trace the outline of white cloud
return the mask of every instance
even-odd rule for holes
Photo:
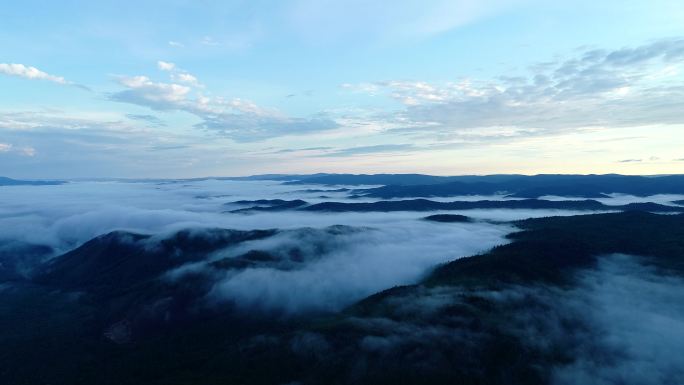
[[[174,63],[162,61],[158,61],[157,64],[159,69],[165,71],[170,71],[174,70],[176,66],[175,65]]]
[[[169,41],[168,44],[169,46],[181,48],[184,47],[184,44],[181,43],[176,41]]]
[[[255,141],[280,136],[302,134],[336,128],[337,124],[330,119],[322,118],[295,118],[289,117],[275,109],[261,107],[250,101],[238,98],[229,99],[205,96],[199,89],[204,88],[196,77],[170,63],[159,61],[159,68],[170,72],[172,83],[156,82],[145,76],[119,77],[117,82],[128,89],[109,95],[112,100],[144,106],[158,110],[174,110],[187,112],[201,118],[196,127],[217,132],[237,141]]]
[[[162,61],[157,62],[158,69],[165,71],[170,73],[170,77],[173,82],[182,83],[198,88],[202,88],[204,86],[198,81],[197,77],[178,67],[175,63]]]
[[[27,146],[18,148],[12,144],[6,143],[0,143],[0,153],[12,153],[24,156],[32,157],[36,155],[37,151],[32,147]]]
[[[440,87],[421,81],[414,82],[404,81],[379,82],[378,86],[391,90],[391,97],[407,105],[416,105],[424,103],[437,102],[443,102],[448,100],[454,94],[447,88]],[[464,87],[456,87],[456,89],[464,90]]]
[[[77,114],[55,111],[29,111],[4,113],[0,110],[0,136],[2,143],[13,145],[8,152],[0,152],[0,176],[20,172],[23,178],[97,177],[172,177],[205,174],[219,174],[227,172],[218,168],[217,164],[228,164],[236,168],[230,172],[238,173],[255,164],[254,159],[247,159],[242,149],[233,147],[228,139],[216,138],[208,142],[205,137],[165,129],[164,122],[151,115],[129,115],[124,117],[114,114]],[[36,157],[35,161],[27,162],[31,153]]]
[[[684,107],[684,82],[672,69],[674,64],[684,59],[684,39],[672,39],[614,51],[594,50],[581,52],[576,58],[533,66],[529,75],[514,77],[507,76],[486,80],[468,79],[440,84],[421,81],[387,81],[354,85],[344,84],[342,88],[368,92],[373,95],[381,94],[400,102],[399,109],[376,114],[373,119],[384,119],[401,127],[398,131],[409,132],[438,133],[451,138],[465,136],[472,139],[479,132],[482,138],[488,137],[487,130],[498,127],[512,127],[513,136],[539,135],[588,128],[639,126],[654,124],[683,124],[684,118],[680,112]],[[497,138],[500,130],[491,131]]]
[[[0,63],[0,73],[2,73],[11,76],[15,76],[30,79],[46,80],[65,85],[70,83],[68,82],[62,77],[49,74],[31,66],[26,66],[22,64],[14,64]]]
[[[171,77],[173,81],[174,81],[187,84],[196,87],[201,87],[201,85],[196,77],[188,73],[174,73]]]
[[[186,86],[170,83],[153,82],[147,76],[134,76],[132,77],[121,77],[118,79],[120,84],[128,88],[128,90],[117,93],[115,99],[125,101],[136,104],[146,105],[154,109],[162,110],[167,109],[180,109],[187,104],[186,96],[190,93],[191,88]]]
[[[381,87],[374,83],[362,83],[354,84],[348,83],[344,83],[340,86],[344,89],[350,90],[356,92],[365,93],[371,95],[376,95],[380,91]]]
[[[25,156],[32,157],[36,155],[37,151],[32,147],[25,147],[21,148],[21,154]]]

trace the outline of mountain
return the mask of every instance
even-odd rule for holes
[[[684,313],[671,309],[682,298],[681,286],[684,275],[684,215],[666,216],[634,212],[534,219],[515,222],[523,231],[510,235],[511,242],[484,254],[457,260],[439,267],[420,284],[393,288],[362,300],[338,317],[313,322],[289,341],[294,345],[281,349],[299,357],[305,370],[293,378],[303,383],[420,384],[462,383],[467,384],[537,384],[564,383],[563,378],[573,381],[585,375],[603,376],[607,383],[617,383],[629,366],[646,364],[651,358],[625,358],[630,352],[621,348],[638,348],[647,341],[657,341],[666,334],[680,342],[676,334],[657,327],[652,331],[634,326],[633,322],[653,323],[653,313],[635,316],[643,308],[669,315],[674,323],[684,321]],[[647,379],[666,377],[676,381],[684,380],[684,373],[676,359],[666,360],[662,367],[643,369]],[[662,302],[674,290],[674,302]],[[668,282],[655,288],[653,281]],[[306,354],[300,344],[315,352]],[[640,257],[629,257],[613,253],[627,253]],[[275,344],[263,344],[277,351]],[[632,291],[636,286],[647,292]],[[604,324],[602,317],[615,323]],[[267,349],[261,345],[255,352]]]
[[[0,176],[0,186],[4,186],[27,185],[56,185],[63,184],[66,182],[54,180],[18,180]]]
[[[14,240],[10,241],[0,241],[0,285],[5,282],[25,280],[33,274],[35,265],[37,266],[51,255],[54,250],[50,247],[45,245],[33,244]]]
[[[617,193],[645,196],[657,194],[684,194],[684,175],[655,176],[651,177],[638,176],[610,175],[552,175],[514,176],[502,180],[502,178],[490,179],[485,176],[480,178],[475,182],[453,181],[437,184],[391,184],[381,187],[356,191],[356,195],[385,199],[407,197],[444,197],[460,195],[479,195],[506,194],[512,197],[527,198],[536,198],[546,195],[552,195],[570,197],[597,198],[604,197],[608,194]]]
[[[532,282],[561,283],[573,280],[569,270],[594,266],[599,255],[614,253],[641,255],[647,263],[684,275],[684,238],[678,238],[684,235],[684,214],[674,215],[659,215],[636,211],[621,213],[539,218],[516,221],[516,225],[525,230],[508,236],[515,242],[498,247],[483,255],[461,259],[439,267],[424,282],[429,285],[455,284],[500,285],[506,283],[527,283]]]
[[[164,272],[187,263],[202,260],[212,252],[244,242],[273,236],[277,231],[269,230],[243,231],[223,229],[202,229],[200,230],[183,230],[164,238],[156,238],[150,235],[116,231],[94,238],[81,246],[53,260],[40,271],[35,279],[38,282],[59,287],[65,290],[76,290],[108,295],[118,294],[118,290],[126,290],[129,286],[156,279]]]
[[[225,206],[245,206],[238,209],[231,210],[228,212],[237,213],[241,213],[257,211],[280,211],[298,208],[307,205],[307,202],[297,199],[298,200],[266,199],[262,199],[258,200],[244,200],[227,203]]]
[[[422,219],[430,221],[447,223],[466,222],[470,222],[473,220],[468,217],[463,215],[441,214],[434,215],[430,215]]]
[[[530,219],[511,223],[520,230],[510,235],[507,243],[481,254],[440,265],[414,285],[396,287],[371,295],[337,314],[281,318],[266,314],[236,312],[229,306],[206,306],[206,277],[191,273],[177,280],[161,280],[167,269],[198,260],[224,247],[276,236],[278,231],[186,230],[164,236],[118,232],[102,235],[49,262],[35,278],[2,286],[0,309],[0,358],[4,383],[101,384],[313,384],[550,384],[597,376],[607,383],[620,383],[626,374],[655,383],[680,383],[684,377],[677,353],[660,355],[656,361],[649,354],[654,351],[678,352],[679,326],[684,320],[681,285],[684,280],[684,215],[659,215],[636,211],[616,213]],[[215,259],[211,274],[223,274],[253,264],[273,264],[285,256],[294,264],[302,256],[298,253],[248,249],[233,260]],[[359,230],[336,227],[324,230],[333,236]],[[662,321],[674,327],[648,327]]]
[[[633,210],[669,213],[684,212],[684,208],[678,206],[664,205],[651,202],[633,203],[622,205],[607,205],[595,200],[547,200],[537,199],[503,200],[459,201],[444,202],[425,199],[418,199],[366,202],[324,202],[312,204],[302,200],[283,200],[279,199],[263,200],[250,200],[231,202],[224,205],[228,207],[246,206],[227,211],[233,213],[268,212],[294,210],[329,212],[377,212],[410,211],[466,210],[479,209],[543,209],[566,210],[595,211],[626,211]]]
[[[367,202],[361,203],[335,202],[325,202],[303,207],[300,210],[313,211],[336,212],[381,212],[406,211],[468,210],[475,209],[545,209],[568,210],[591,210],[595,211],[606,210],[625,211],[636,210],[658,212],[683,212],[684,208],[657,204],[649,202],[645,203],[632,203],[624,205],[606,205],[594,200],[567,200],[555,201],[534,199],[495,201],[493,200],[441,202],[424,199],[412,199],[410,200]]]
[[[494,182],[498,182],[516,178],[519,175],[498,175],[478,176],[474,175],[456,176],[436,176],[420,174],[323,174],[321,175],[315,175],[293,176],[292,180],[284,184],[312,184],[335,185],[399,185],[403,186],[424,185],[433,185],[454,182],[458,182],[462,183],[467,182],[473,183],[483,181]]]

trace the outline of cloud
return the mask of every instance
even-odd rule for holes
[[[126,117],[133,120],[142,121],[146,122],[152,126],[158,127],[162,127],[166,126],[166,123],[157,117],[153,115],[145,114],[126,114]]]
[[[345,192],[335,191],[324,192],[333,198],[320,198],[322,186],[284,185],[276,181],[209,180],[148,180],[126,181],[116,180],[76,181],[56,186],[17,186],[0,201],[1,242],[8,240],[52,247],[56,254],[65,252],[99,235],[117,230],[154,234],[159,238],[182,229],[194,229],[197,234],[208,228],[225,228],[242,230],[265,229],[281,229],[277,236],[245,243],[209,255],[199,265],[186,266],[170,275],[180,279],[188,271],[207,275],[207,283],[214,288],[207,299],[216,306],[233,303],[241,307],[290,314],[309,311],[334,311],[368,295],[392,286],[416,282],[436,264],[484,251],[498,244],[506,243],[505,235],[515,230],[511,225],[483,222],[445,224],[420,220],[427,212],[358,213],[264,212],[251,215],[228,213],[231,208],[227,203],[245,199],[302,199],[314,203],[328,200],[357,202]],[[266,251],[278,258],[277,263],[219,272],[208,263],[223,258],[233,258],[252,250]],[[466,214],[474,218],[501,221],[540,216],[577,214],[571,211],[545,210],[470,210]],[[380,341],[367,341],[369,346]],[[436,298],[431,304],[438,306]]]
[[[407,133],[436,133],[448,138],[461,138],[481,140],[505,136],[516,137],[551,134],[593,127],[620,127],[659,124],[683,124],[684,118],[678,113],[684,106],[684,84],[674,71],[666,72],[663,78],[653,79],[653,75],[659,68],[677,66],[684,53],[684,39],[667,39],[631,48],[612,50],[585,50],[573,58],[531,66],[528,75],[487,80],[464,79],[459,81],[439,84],[420,81],[389,81],[343,86],[348,89],[365,90],[375,95],[381,94],[398,102],[401,107],[395,111],[376,113],[373,119],[382,119],[397,127],[392,131]]]
[[[678,383],[684,380],[684,369],[678,354],[684,341],[683,279],[642,264],[642,258],[618,254],[600,256],[598,267],[578,272],[574,287],[535,285],[500,287],[494,290],[454,287],[415,288],[406,295],[392,295],[383,300],[382,313],[388,318],[359,318],[352,323],[363,332],[357,338],[365,349],[387,355],[428,346],[430,352],[411,365],[423,366],[440,362],[443,352],[464,349],[469,356],[476,357],[487,341],[482,337],[488,334],[513,336],[527,353],[528,361],[523,362],[552,384],[561,385],[584,384],[609,384]],[[469,328],[463,319],[482,316],[477,310],[473,312],[473,304],[485,304],[487,317],[479,320],[477,329]],[[431,337],[427,338],[425,330],[433,330]]]
[[[320,193],[303,191],[307,186],[290,186],[268,181],[257,182],[207,180],[203,181],[138,181],[130,182],[120,181],[72,182],[59,186],[20,186],[0,202],[0,225],[4,230],[0,236],[0,242],[7,240],[53,247],[57,253],[65,252],[99,235],[115,230],[124,230],[164,236],[180,229],[196,229],[197,234],[208,228],[258,229],[280,228],[280,235],[259,241],[248,242],[207,256],[207,262],[222,258],[231,258],[251,250],[267,251],[278,257],[282,263],[230,271],[213,271],[209,264],[193,268],[195,272],[210,271],[207,278],[214,288],[208,299],[220,306],[230,301],[243,307],[287,313],[336,310],[374,292],[394,285],[414,282],[435,264],[482,251],[497,244],[506,242],[504,236],[514,229],[508,225],[484,223],[440,224],[419,220],[426,213],[390,213],[386,215],[301,213],[297,212],[261,213],[250,215],[224,213],[226,202],[243,199],[299,197],[316,202]]]
[[[194,76],[188,73],[177,73],[172,75],[172,80],[182,83],[183,83],[195,86],[195,87],[199,87],[200,85],[197,78]]]
[[[121,77],[118,79],[120,84],[128,88],[128,90],[116,93],[111,96],[112,100],[147,106],[157,110],[164,110],[177,109],[185,104],[186,96],[190,93],[191,88],[181,85],[170,83],[153,82],[147,76],[136,76],[132,77]]]
[[[13,175],[19,178],[102,177],[125,176],[131,177],[153,175],[157,177],[175,175],[190,168],[199,167],[198,171],[206,173],[209,167],[224,156],[226,149],[230,149],[231,157],[238,165],[244,161],[239,150],[231,148],[230,144],[218,139],[208,145],[204,139],[157,129],[163,122],[150,115],[140,115],[130,114],[124,118],[116,115],[92,116],[80,116],[58,111],[24,111],[20,112],[0,113],[0,130],[4,143],[12,144],[12,151],[0,154],[4,158],[0,163],[0,175]],[[184,149],[161,159],[149,150],[154,147],[166,147],[184,145]],[[33,153],[37,159],[30,162],[16,155],[27,156]]]
[[[332,147],[324,146],[321,146],[317,147],[296,148],[292,149],[281,149],[276,151],[272,151],[269,153],[280,154],[290,153],[297,152],[301,152],[320,151],[324,151],[333,149]]]
[[[108,95],[111,100],[144,106],[161,111],[183,111],[194,115],[202,120],[195,127],[215,132],[240,142],[257,141],[274,137],[289,135],[298,135],[337,128],[339,124],[325,117],[299,118],[287,116],[274,109],[263,108],[250,101],[238,98],[228,99],[206,96],[198,89],[202,87],[196,78],[171,63],[161,62],[159,66],[169,72],[172,80],[179,83],[154,82],[148,76],[121,76],[117,78],[118,83],[127,89]]]
[[[378,84],[370,83],[359,83],[355,84],[347,83],[343,83],[340,87],[344,89],[350,90],[356,92],[363,93],[371,95],[375,95],[378,94],[382,87]]]
[[[183,48],[185,45],[179,42],[175,41],[168,41],[168,44],[169,46]]]
[[[225,203],[246,199],[302,199],[314,203],[330,200],[356,203],[346,192],[332,191],[323,193],[332,198],[321,198],[321,186],[287,185],[272,181],[183,180],[177,181],[140,180],[136,181],[75,181],[59,186],[17,187],[0,204],[2,234],[0,240],[10,239],[36,245],[48,245],[58,253],[65,252],[97,236],[118,229],[162,236],[183,229],[229,228],[243,230],[279,228],[282,232],[276,237],[247,243],[207,256],[207,262],[222,258],[231,258],[251,250],[267,251],[280,259],[282,263],[221,272],[204,263],[191,269],[197,273],[206,272],[214,289],[208,299],[217,306],[230,302],[243,307],[291,314],[306,311],[334,311],[375,292],[396,285],[415,282],[436,264],[484,251],[495,245],[507,242],[504,236],[515,229],[509,225],[484,222],[444,224],[419,220],[429,214],[424,212],[360,213],[317,213],[293,211],[256,213],[252,215],[225,213],[232,208]],[[577,214],[571,211],[547,210],[471,210],[466,213],[473,218],[500,221],[540,216]],[[104,152],[98,147],[92,151]]]
[[[225,112],[214,116],[205,116],[203,122],[197,124],[197,127],[216,132],[229,137],[237,141],[246,142],[257,141],[280,136],[296,135],[300,135],[328,130],[339,127],[333,120],[325,118],[293,118],[275,115],[261,115],[250,113],[242,113],[238,114],[230,112]]]
[[[678,383],[684,380],[684,368],[677,355],[684,343],[684,308],[681,303],[684,298],[681,288],[684,283],[679,277],[665,275],[653,268],[642,265],[638,257],[622,255],[603,256],[597,270],[581,273],[579,287],[568,292],[540,294],[539,296],[552,305],[546,317],[530,322],[537,314],[519,320],[525,332],[526,341],[543,349],[558,349],[571,355],[572,360],[563,364],[556,364],[551,370],[553,384],[580,384],[589,382],[597,384],[609,384]],[[563,320],[579,325],[581,330],[573,332],[560,324]]]
[[[41,71],[34,67],[28,66],[21,64],[12,64],[0,63],[0,73],[2,73],[11,76],[15,76],[30,79],[46,80],[60,84],[70,84],[62,77],[48,74],[48,73]]]
[[[171,71],[175,69],[175,64],[170,62],[159,61],[158,60],[157,65],[160,70],[167,71]]]
[[[391,153],[401,153],[417,149],[417,147],[411,144],[386,144],[382,145],[362,146],[338,149],[324,154],[324,156],[340,157],[362,155],[382,153],[382,154]]]
[[[182,145],[159,145],[150,147],[151,150],[157,151],[174,150],[185,149],[190,148],[190,146],[180,144]]]
[[[231,300],[248,309],[261,309],[291,313],[299,313],[303,311],[337,311],[359,299],[383,289],[397,285],[415,282],[431,267],[443,262],[477,253],[504,241],[503,235],[508,230],[481,223],[474,226],[453,226],[442,232],[429,225],[425,226],[420,220],[391,225],[390,221],[374,228],[353,228],[347,232],[336,229],[330,230],[308,230],[284,233],[273,239],[251,242],[234,251],[238,253],[250,249],[283,252],[295,247],[299,250],[297,258],[311,261],[295,269],[270,269],[258,268],[229,273],[215,285],[211,297],[217,300]]]
[[[0,112],[0,129],[4,129],[10,131],[29,131],[42,128],[61,128],[74,131],[94,127],[100,130],[106,131],[117,130],[129,130],[132,128],[124,125],[116,121],[106,121],[91,119],[74,117],[57,110],[50,111],[28,111]]]
[[[203,88],[203,86],[198,80],[195,76],[180,68],[174,63],[162,61],[158,61],[157,64],[158,68],[163,71],[170,72],[170,77],[173,82],[182,83],[191,86],[199,88]]]
[[[37,151],[33,147],[27,146],[17,147],[11,144],[7,143],[0,143],[0,153],[14,153],[23,156],[32,157],[36,155]]]
[[[21,149],[21,154],[23,154],[25,156],[32,157],[36,155],[37,151],[32,147],[24,147],[22,148]]]
[[[90,92],[90,89],[83,85],[68,81],[63,77],[49,74],[34,67],[21,64],[16,64],[0,63],[0,73],[10,76],[14,76],[34,80],[45,80],[59,84],[73,86]]]
[[[624,160],[619,160],[618,163],[638,163],[643,162],[646,160],[642,159],[622,159]],[[657,162],[657,161],[661,160],[661,158],[657,156],[649,156],[646,161],[653,162]]]

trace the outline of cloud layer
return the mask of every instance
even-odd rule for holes
[[[0,73],[7,74],[5,75],[20,77],[28,79],[45,80],[64,85],[69,84],[63,77],[49,74],[34,67],[21,64],[14,64],[0,63]]]
[[[669,39],[634,47],[613,50],[595,49],[582,51],[577,57],[532,65],[528,74],[512,76],[508,75],[490,80],[466,79],[455,82],[439,84],[420,81],[389,81],[359,84],[345,84],[345,88],[362,92],[388,96],[406,107],[384,118],[398,125],[398,131],[417,133],[434,132],[451,139],[472,140],[483,140],[489,137],[514,137],[549,134],[595,127],[618,127],[684,123],[677,111],[683,107],[678,101],[684,100],[679,66],[684,55],[684,39]]]
[[[280,136],[297,135],[328,130],[339,127],[337,123],[327,117],[300,118],[290,117],[275,109],[263,108],[250,101],[238,98],[226,99],[219,97],[207,96],[203,91],[204,87],[195,76],[177,67],[174,63],[159,61],[158,68],[170,74],[171,82],[156,82],[145,76],[121,76],[117,78],[118,83],[127,89],[109,95],[110,100],[138,105],[161,111],[182,111],[193,115],[201,120],[195,127],[217,133],[240,142],[257,141]]]
[[[205,279],[215,284],[207,300],[213,307],[233,303],[245,308],[291,314],[307,311],[333,311],[384,288],[416,281],[436,264],[476,253],[505,242],[504,236],[512,230],[512,226],[485,222],[444,224],[419,220],[427,213],[347,214],[331,214],[292,212],[258,213],[252,215],[229,213],[231,206],[225,203],[246,199],[285,199],[304,198],[312,202],[333,199],[347,200],[346,193],[332,188],[325,194],[334,198],[321,198],[321,186],[288,186],[273,182],[205,181],[73,182],[57,186],[17,186],[0,188],[0,224],[5,230],[0,237],[0,243],[48,246],[54,250],[50,257],[66,252],[99,235],[116,230],[123,230],[165,236],[182,229],[230,228],[244,230],[277,228],[284,230],[275,237],[246,243],[208,256],[205,262],[182,267],[170,276],[182,277],[184,271],[206,274]],[[211,267],[210,262],[223,258],[232,258],[252,250],[265,251],[284,259],[296,258],[297,263],[269,265],[222,272]],[[508,213],[525,217],[530,212]],[[350,226],[346,228],[329,228],[334,225]]]

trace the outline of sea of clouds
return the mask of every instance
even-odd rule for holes
[[[469,223],[438,223],[421,220],[424,216],[441,212],[331,213],[290,210],[277,212],[231,213],[237,206],[231,203],[240,200],[273,199],[302,199],[310,203],[330,201],[359,201],[350,198],[348,192],[333,191],[346,186],[287,185],[277,181],[190,180],[188,181],[80,181],[50,186],[8,186],[0,188],[0,243],[19,243],[50,246],[54,251],[45,258],[55,258],[99,235],[118,230],[164,235],[183,229],[227,228],[244,230],[261,229],[286,229],[275,237],[252,242],[225,251],[223,256],[234,256],[250,249],[265,250],[275,253],[295,242],[305,251],[307,243],[326,242],[334,246],[310,252],[307,260],[296,268],[256,267],[226,273],[217,279],[210,294],[217,303],[228,300],[249,308],[258,307],[292,313],[307,310],[335,311],[368,295],[393,286],[414,283],[438,264],[485,251],[506,241],[506,235],[516,230],[513,225],[505,222],[524,218],[587,213],[562,210],[515,210],[511,209],[452,211],[477,219]],[[335,224],[363,230],[334,234],[321,230]],[[454,197],[449,200],[505,199],[501,196],[479,197]],[[202,270],[203,266],[186,266],[168,276],[178,276],[184,270]],[[318,229],[303,238],[301,229]],[[614,199],[620,203],[629,202],[629,197],[621,196]]]

